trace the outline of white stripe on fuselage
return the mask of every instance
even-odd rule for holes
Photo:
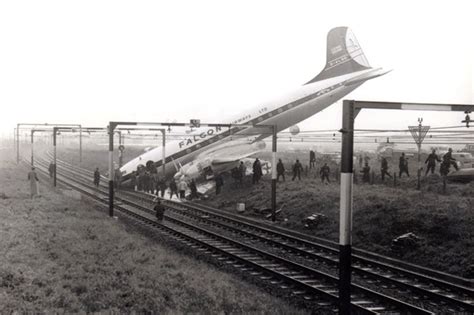
[[[227,124],[261,124],[276,125],[278,133],[324,109],[344,96],[360,85],[344,86],[344,82],[366,73],[373,71],[373,69],[368,69],[304,85],[292,92],[275,100],[264,103],[251,112],[245,113],[222,123]],[[196,156],[204,151],[221,144],[224,139],[229,136],[229,128],[211,127],[202,127],[195,130],[183,140],[172,141],[166,144],[166,176],[173,175],[176,171],[175,167],[169,165],[171,159],[177,163],[185,164],[193,160]],[[161,165],[162,157],[162,147],[157,147],[126,163],[121,169],[124,175],[129,174],[136,169],[138,165],[143,164],[150,160]],[[248,127],[234,132],[232,136],[239,135],[269,133],[267,129]]]

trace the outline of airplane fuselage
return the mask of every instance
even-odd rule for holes
[[[247,126],[237,126],[243,124],[256,126],[261,125],[275,125],[278,132],[286,129],[308,118],[342,98],[367,80],[382,75],[381,70],[372,68],[319,81],[301,86],[290,93],[272,101],[263,103],[251,111],[246,112],[231,119],[221,122],[225,124],[231,124],[232,128],[218,127],[202,127],[195,130],[184,139],[170,142],[166,144],[165,150],[166,178],[171,176],[177,171],[173,164],[187,164],[200,154],[207,150],[212,149],[227,142],[230,137],[245,137],[261,135],[261,139],[271,135],[271,131],[266,128],[262,128]],[[126,163],[121,169],[122,173],[125,178],[141,164],[145,165],[147,161],[153,161],[159,169],[159,173],[162,177],[161,168],[163,161],[163,152],[161,147],[157,147]]]

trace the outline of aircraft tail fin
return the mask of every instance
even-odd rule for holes
[[[325,68],[314,78],[305,84],[308,84],[329,78],[367,69],[371,68],[353,32],[347,27],[337,27],[330,30],[327,37],[327,62]]]

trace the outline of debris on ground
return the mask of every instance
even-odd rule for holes
[[[314,213],[304,219],[303,220],[304,227],[308,229],[312,229],[316,228],[319,224],[326,222],[327,222],[328,219],[326,215],[318,213]]]
[[[403,251],[411,249],[418,247],[423,240],[423,239],[412,232],[408,232],[393,239],[392,242],[391,247],[393,251]]]

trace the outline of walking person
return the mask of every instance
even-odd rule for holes
[[[330,181],[329,179],[330,169],[326,162],[321,168],[320,170],[321,182],[324,183],[325,178],[327,182],[326,183],[327,185]]]
[[[28,172],[28,179],[30,182],[30,196],[32,199],[36,196],[39,196],[39,180],[37,175],[35,171],[35,167],[32,167],[30,172]]]
[[[381,178],[383,182],[386,175],[391,178],[393,177],[388,173],[388,162],[386,158],[384,157],[382,157],[381,164]]]
[[[436,165],[436,162],[441,162],[441,160],[436,153],[436,151],[437,150],[433,149],[431,155],[430,153],[425,161],[425,164],[427,164],[427,168],[425,174],[426,177],[429,172],[431,169],[431,174],[434,174],[435,169]]]
[[[409,176],[408,165],[408,161],[406,157],[405,158],[405,153],[402,153],[399,159],[399,178],[401,178],[401,175],[404,173],[406,173],[409,178],[410,174]]]
[[[98,188],[100,183],[100,177],[101,179],[99,168],[96,168],[95,172],[94,170],[94,179],[93,181],[95,186]]]
[[[452,165],[453,165],[456,170],[456,171],[460,169],[456,163],[456,159],[452,157],[452,150],[453,149],[449,148],[447,153],[443,155],[443,161],[440,167],[440,172],[442,176],[446,176],[449,172],[451,164]]]
[[[174,179],[173,177],[170,182],[169,188],[170,190],[170,199],[172,199],[174,193],[175,195],[176,193],[176,196],[179,200],[178,191],[177,185]]]
[[[293,176],[292,181],[294,181],[297,176],[300,181],[301,179],[301,172],[303,169],[302,165],[301,164],[298,159],[297,159],[294,165],[293,166]]]
[[[164,206],[159,198],[156,198],[156,202],[154,208],[156,215],[157,220],[161,222],[162,221],[163,221],[165,211],[165,207]]]
[[[284,164],[283,164],[281,159],[279,159],[279,160],[276,167],[277,173],[277,180],[278,182],[281,175],[283,177],[283,181],[285,181],[285,169]]]

